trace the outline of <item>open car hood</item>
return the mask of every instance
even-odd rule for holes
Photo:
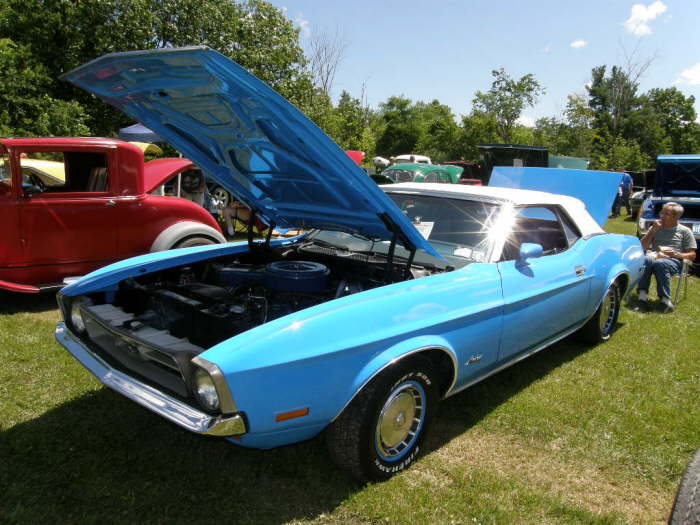
[[[677,198],[700,198],[700,155],[660,155],[657,160],[657,166],[654,184],[653,196],[662,198],[666,197]]]
[[[601,227],[606,223],[613,203],[617,194],[617,189],[622,179],[623,173],[619,172],[533,167],[494,167],[488,185],[500,187],[541,191],[575,197],[583,202],[588,212]]]
[[[144,192],[149,193],[172,178],[183,171],[194,167],[194,165],[189,159],[181,158],[164,158],[150,161],[144,164]]]
[[[256,77],[225,56],[206,47],[192,47],[108,54],[75,69],[62,77],[95,95],[146,125],[200,167],[206,174],[233,193],[266,219],[281,228],[300,229],[317,228],[353,232],[373,238],[388,239],[397,234],[410,244],[433,255],[440,257],[408,219],[349,156],[295,107]]]

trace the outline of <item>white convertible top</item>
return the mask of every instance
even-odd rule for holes
[[[441,197],[497,201],[514,205],[559,205],[563,207],[578,227],[583,236],[605,232],[591,216],[581,200],[569,196],[537,191],[485,186],[476,186],[456,184],[416,183],[400,183],[380,186],[387,193],[401,192],[416,193]]]

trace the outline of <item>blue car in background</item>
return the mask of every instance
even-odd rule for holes
[[[663,205],[669,202],[675,202],[683,206],[685,212],[678,222],[691,229],[696,240],[700,243],[700,154],[685,154],[683,155],[658,155],[653,191],[642,202],[637,225],[637,233],[640,238],[645,234],[652,223],[660,219],[660,212]],[[698,260],[694,265],[698,266]]]
[[[66,78],[138,119],[168,141],[273,227],[305,230],[293,239],[267,239],[149,254],[107,266],[66,287],[58,297],[64,320],[56,329],[57,340],[104,384],[173,423],[199,434],[223,437],[238,445],[265,449],[305,440],[324,432],[332,458],[359,480],[384,480],[410,466],[419,456],[439,399],[452,395],[575,332],[594,344],[613,336],[622,298],[640,277],[642,249],[637,238],[602,231],[621,174],[539,168],[496,168],[489,187],[418,183],[377,186],[338,146],[284,99],[232,61],[205,47],[108,54],[69,73]]]

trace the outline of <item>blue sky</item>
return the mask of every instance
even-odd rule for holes
[[[368,103],[374,107],[392,95],[404,95],[414,100],[430,101],[436,99],[452,108],[456,115],[469,113],[474,91],[490,89],[492,70],[502,67],[514,78],[532,72],[547,91],[536,106],[524,112],[525,122],[544,116],[558,116],[565,107],[568,93],[584,93],[593,66],[621,64],[635,49],[638,62],[655,57],[640,84],[640,92],[655,87],[675,86],[685,94],[700,99],[700,39],[697,35],[700,18],[700,2],[696,0],[647,0],[640,3],[622,0],[540,0],[520,1],[490,0],[272,0],[301,30],[302,45],[306,48],[312,35],[341,33],[347,44],[344,60],[340,64],[333,87],[335,97],[344,89],[358,98],[364,90]]]

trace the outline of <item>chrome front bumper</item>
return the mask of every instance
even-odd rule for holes
[[[55,334],[58,342],[62,345],[84,366],[98,378],[103,384],[153,412],[190,431],[201,434],[216,436],[230,436],[243,434],[247,432],[243,417],[237,414],[228,417],[222,416],[213,416],[192,407],[173,397],[168,395],[117,370],[91,351],[67,329],[65,323],[58,323]]]

